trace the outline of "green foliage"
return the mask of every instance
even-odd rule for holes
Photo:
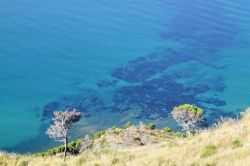
[[[165,127],[163,130],[167,132],[172,132],[173,130],[169,127]]]
[[[184,137],[182,138],[186,137],[186,134],[181,132],[172,132],[173,135],[177,137]]]
[[[82,142],[82,140],[80,139],[77,140],[72,142],[68,144],[67,149],[67,150],[70,154],[74,154],[75,155],[79,153],[79,149]]]
[[[46,152],[41,154],[44,158],[45,157],[56,155],[56,154],[61,153],[64,151],[64,145],[61,145],[50,149]]]
[[[94,166],[100,166],[100,164],[96,163],[95,162]]]
[[[29,162],[27,161],[23,161],[19,163],[18,166],[28,166]]]
[[[47,150],[47,152],[45,152],[37,154],[37,156],[47,157],[56,155],[56,154],[64,152],[64,145],[60,145],[60,146],[55,147]],[[75,141],[69,143],[67,147],[67,152],[73,155],[75,155],[79,153],[79,149],[82,141],[83,140],[79,139]]]
[[[100,138],[101,136],[105,134],[105,131],[100,131],[96,133],[95,134],[93,138],[96,139]]]
[[[207,145],[203,151],[203,152],[201,156],[203,158],[205,158],[211,156],[217,152],[217,150],[216,146],[212,145]]]
[[[200,108],[190,104],[185,104],[181,105],[175,108],[180,111],[187,110],[194,114],[198,115],[202,115],[204,111],[202,111],[204,110]]]
[[[153,123],[151,123],[145,126],[146,128],[147,129],[154,130],[156,127],[157,126]]]
[[[112,158],[112,165],[114,165],[118,163],[119,161],[119,159],[118,158],[114,158],[113,160]]]
[[[112,126],[112,129],[117,129],[118,127],[119,126],[116,125]]]
[[[124,129],[130,128],[132,125],[132,123],[133,122],[129,121],[125,124]]]
[[[243,145],[243,143],[238,139],[237,139],[233,141],[232,144],[233,148],[236,148],[244,146]]]

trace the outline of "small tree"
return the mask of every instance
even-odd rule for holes
[[[53,122],[47,130],[47,132],[46,132],[49,136],[49,137],[59,141],[63,141],[64,143],[64,162],[66,158],[68,139],[68,133],[69,129],[72,125],[74,123],[79,121],[81,117],[82,113],[77,111],[75,110],[77,109],[67,109],[64,111],[58,111],[53,113],[53,118],[52,120]]]
[[[190,136],[192,130],[193,130],[199,126],[204,120],[204,114],[202,109],[198,107],[194,106],[190,104],[185,104],[174,108],[171,114],[172,114],[173,118],[179,123],[179,125],[183,127],[183,128],[187,133]]]

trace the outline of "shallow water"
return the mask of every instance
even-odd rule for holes
[[[117,124],[121,125],[130,120],[136,123],[140,121],[147,122],[153,121],[157,123],[159,127],[170,126],[177,129],[176,124],[169,115],[173,106],[183,103],[192,103],[202,107],[206,110],[207,125],[209,125],[221,116],[236,116],[249,105],[250,91],[250,66],[249,62],[250,48],[250,2],[243,0],[232,2],[228,0],[194,0],[190,2],[183,0],[158,0],[154,1],[130,0],[124,1],[120,0],[98,1],[85,0],[64,2],[57,0],[51,1],[12,0],[0,2],[0,139],[0,148],[8,151],[25,152],[41,151],[58,143],[49,139],[45,132],[53,111],[71,107],[77,108],[86,114],[72,130],[71,140]]]

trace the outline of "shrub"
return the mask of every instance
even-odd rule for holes
[[[186,110],[187,110],[194,114],[202,115],[204,111],[202,111],[204,110],[200,108],[190,104],[184,104],[182,105],[181,105],[175,108],[179,111]]]
[[[125,124],[124,129],[130,128],[132,125],[132,123],[133,122],[129,121]]]
[[[244,146],[243,145],[243,143],[238,139],[237,139],[233,141],[232,144],[233,148],[236,148]]]
[[[156,127],[157,126],[153,123],[151,123],[145,126],[146,129],[154,130]]]
[[[173,111],[171,113],[173,117],[179,124],[179,125],[183,127],[183,128],[188,134],[190,136],[192,131],[196,128],[200,127],[200,126],[204,120],[203,114],[203,110],[201,108],[194,106],[190,104],[185,104],[177,107],[174,107]]]
[[[118,163],[119,161],[119,159],[118,158],[114,158],[113,160],[112,158],[112,165],[114,165]]]
[[[119,126],[116,125],[112,126],[112,129],[117,129],[118,127]]]
[[[105,131],[100,131],[96,133],[95,134],[93,138],[96,139],[100,138],[104,133],[105,135]]]
[[[75,155],[79,153],[79,149],[82,141],[83,140],[79,139],[78,140],[70,142],[69,144],[68,142],[67,148],[67,152],[71,153],[69,154],[73,154]],[[48,151],[41,153],[38,154],[38,156],[47,157],[55,155],[59,153],[65,152],[64,151],[64,145],[61,145],[56,147],[46,150]]]
[[[79,139],[77,140],[72,142],[68,144],[67,148],[69,153],[72,154],[76,155],[77,154],[79,153],[79,149],[81,145],[82,141],[83,140]]]
[[[173,130],[169,127],[165,127],[163,130],[167,132],[172,132]]]
[[[203,151],[202,155],[200,156],[203,158],[205,158],[211,156],[216,153],[217,150],[216,146],[212,145],[207,145]]]
[[[186,134],[181,132],[173,132],[173,135],[177,137],[186,137]]]

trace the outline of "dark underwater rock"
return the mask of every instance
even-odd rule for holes
[[[118,83],[118,80],[113,80],[109,81],[103,80],[102,81],[98,81],[96,84],[97,86],[102,88],[113,87]]]

